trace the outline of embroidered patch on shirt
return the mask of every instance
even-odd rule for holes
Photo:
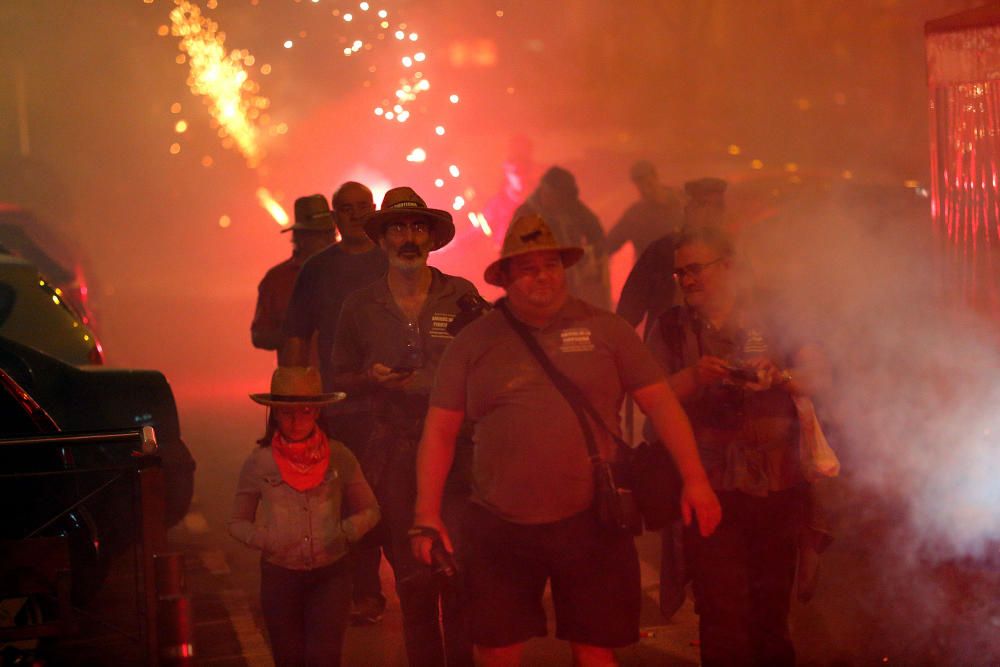
[[[560,352],[581,352],[592,351],[595,349],[591,339],[592,333],[590,329],[586,328],[574,328],[570,329],[565,329],[560,332],[561,341]]]
[[[452,339],[453,337],[447,330],[448,325],[456,318],[455,314],[447,313],[433,313],[431,319],[431,326],[428,334],[433,338],[439,338]]]

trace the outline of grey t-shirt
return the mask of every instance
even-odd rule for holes
[[[571,408],[501,312],[494,310],[467,327],[448,347],[439,365],[430,404],[443,409],[464,411],[474,423],[473,499],[505,520],[526,525],[558,521],[587,509],[592,502],[593,484],[592,470],[582,430]],[[662,381],[662,371],[627,322],[617,316],[572,297],[548,326],[533,333],[556,367],[578,385],[611,430],[620,434],[619,412],[625,393]],[[613,458],[615,447],[604,429],[593,429],[603,456]]]

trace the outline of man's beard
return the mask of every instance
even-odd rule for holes
[[[402,270],[415,270],[421,268],[426,265],[426,261],[427,255],[423,252],[419,246],[411,242],[407,242],[401,246],[393,253],[389,257],[390,263],[393,267]],[[406,257],[401,255],[405,252],[413,253],[413,255]]]

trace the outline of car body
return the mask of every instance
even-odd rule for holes
[[[103,364],[103,350],[95,334],[66,297],[65,292],[40,274],[36,266],[23,258],[0,252],[0,336],[42,350],[68,363],[79,365]]]

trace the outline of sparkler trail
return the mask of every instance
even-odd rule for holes
[[[257,168],[264,156],[261,140],[266,127],[271,135],[288,133],[287,124],[271,126],[267,113],[271,101],[260,94],[260,87],[250,76],[248,68],[254,66],[254,58],[246,49],[226,51],[224,34],[216,22],[204,16],[198,4],[192,0],[174,0],[175,8],[170,11],[170,34],[180,39],[179,48],[186,55],[178,57],[178,62],[188,62],[190,71],[187,83],[193,95],[203,97],[226,148],[235,148],[244,156],[250,168]],[[388,9],[376,9],[363,0],[354,11],[333,10],[332,14],[346,31],[360,32],[360,37],[345,39],[344,57],[355,57],[371,51],[381,42],[383,49],[390,44],[401,47],[402,54],[392,57],[401,71],[393,93],[383,96],[373,114],[399,127],[411,118],[410,104],[433,89],[425,71],[429,57],[420,45],[420,34],[404,22],[390,23]],[[408,163],[426,164],[429,168],[441,170],[433,185],[438,188],[447,188],[443,194],[451,199],[451,206],[456,212],[467,209],[475,195],[473,189],[462,187],[460,166],[447,156],[434,154],[433,142],[446,134],[447,128],[436,121],[425,148],[418,146],[402,156]],[[265,187],[257,190],[257,200],[281,226],[288,225],[288,215]],[[468,216],[471,226],[489,237],[493,232],[482,213],[469,211]],[[451,106],[459,104],[460,98],[455,91],[444,91]],[[186,121],[178,121],[175,132],[182,133],[187,127]],[[284,39],[284,48],[292,48],[294,40]],[[172,154],[180,153],[180,144],[175,142]],[[260,72],[270,73],[270,65],[264,65]],[[371,39],[372,28],[378,33],[378,39]],[[217,4],[209,0],[208,7],[213,9]],[[159,34],[168,34],[165,25]]]
[[[189,0],[175,0],[176,7],[170,12],[171,34],[180,38],[179,48],[186,54],[190,69],[188,84],[193,94],[205,98],[211,115],[219,125],[220,136],[232,141],[251,167],[257,166],[264,153],[260,144],[261,127],[267,120],[265,111],[270,105],[269,100],[259,94],[259,85],[251,79],[246,68],[253,65],[254,59],[246,50],[233,50],[227,53],[224,45],[226,33],[218,31],[218,24],[202,15],[200,7]]]

